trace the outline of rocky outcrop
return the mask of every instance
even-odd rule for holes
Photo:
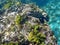
[[[14,9],[9,10],[11,9],[8,9],[4,14],[6,15],[1,16],[0,19],[0,30],[1,38],[1,42],[8,42],[6,41],[10,42],[11,41],[16,42],[17,41],[21,43],[25,42],[24,44],[26,45],[26,43],[27,39],[29,43],[27,44],[29,45],[31,43],[28,39],[28,37],[29,33],[33,31],[35,29],[33,28],[36,24],[39,28],[36,30],[40,32],[38,33],[41,33],[45,35],[46,36],[44,42],[43,40],[44,44],[45,45],[50,45],[48,44],[54,45],[58,45],[56,43],[56,39],[49,27],[47,23],[49,20],[49,18],[46,12],[43,12],[45,11],[39,8],[39,7],[32,4],[24,4],[19,7],[15,7],[17,8],[17,11],[10,11]],[[21,45],[22,45],[23,44],[21,44]],[[35,44],[34,43],[34,45],[35,45]],[[37,43],[37,45],[38,45],[38,44]]]

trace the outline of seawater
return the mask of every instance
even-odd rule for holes
[[[53,0],[48,3],[47,4],[47,5],[42,8],[48,13],[48,14],[50,18],[48,23],[50,27],[54,33],[55,37],[56,35],[58,45],[60,45],[60,0]]]

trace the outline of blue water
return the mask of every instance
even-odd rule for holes
[[[54,33],[55,37],[56,35],[58,45],[60,45],[60,0],[53,0],[51,1],[45,6],[43,8],[48,14],[50,18],[48,23]]]
[[[26,3],[33,3],[37,5],[46,11],[50,18],[48,23],[51,29],[54,33],[55,37],[56,35],[58,45],[60,45],[60,0],[21,0],[21,2]],[[5,1],[1,2],[3,0],[0,0],[0,9],[1,7],[4,3],[4,2]]]

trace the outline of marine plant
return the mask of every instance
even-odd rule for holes
[[[33,31],[30,32],[28,36],[28,40],[33,43],[35,43],[39,45],[40,43],[42,45],[43,44],[46,37],[45,34],[42,33],[37,30],[38,26],[34,26],[34,27]]]

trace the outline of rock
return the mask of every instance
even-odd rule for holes
[[[0,25],[0,30],[2,30],[3,29],[2,33],[4,31],[4,32],[3,34],[2,37],[4,37],[4,38],[2,38],[3,41],[13,41],[14,42],[14,41],[17,41],[20,42],[21,39],[21,42],[24,42],[24,41],[29,40],[27,38],[29,34],[33,29],[34,28],[34,25],[38,25],[40,27],[37,30],[40,31],[40,33],[42,32],[44,35],[46,35],[46,40],[44,41],[45,42],[45,44],[48,44],[48,43],[55,43],[55,41],[52,40],[51,38],[56,39],[53,37],[53,34],[51,35],[50,31],[51,32],[51,30],[50,29],[46,22],[47,22],[47,19],[49,19],[48,16],[46,12],[44,12],[44,10],[41,9],[39,9],[39,7],[36,6],[34,7],[34,6],[31,6],[31,4],[23,4],[23,5],[21,5],[21,7],[18,7],[19,8],[19,10],[17,10],[17,12],[11,12],[11,10],[10,11],[9,10],[7,10],[7,14],[6,15],[4,15],[1,17],[1,22],[0,23],[1,25]],[[15,18],[17,19],[17,23],[19,22],[19,25],[15,23]],[[20,16],[20,18],[19,17],[18,18],[16,18],[16,16]],[[32,45],[31,43],[30,45]],[[51,44],[54,45],[54,44]],[[18,12],[18,11],[20,11]],[[5,31],[5,30],[7,30]],[[6,31],[8,31],[6,32]],[[16,39],[18,39],[16,40]],[[8,11],[9,11],[9,12]],[[3,24],[3,25],[2,24]]]

